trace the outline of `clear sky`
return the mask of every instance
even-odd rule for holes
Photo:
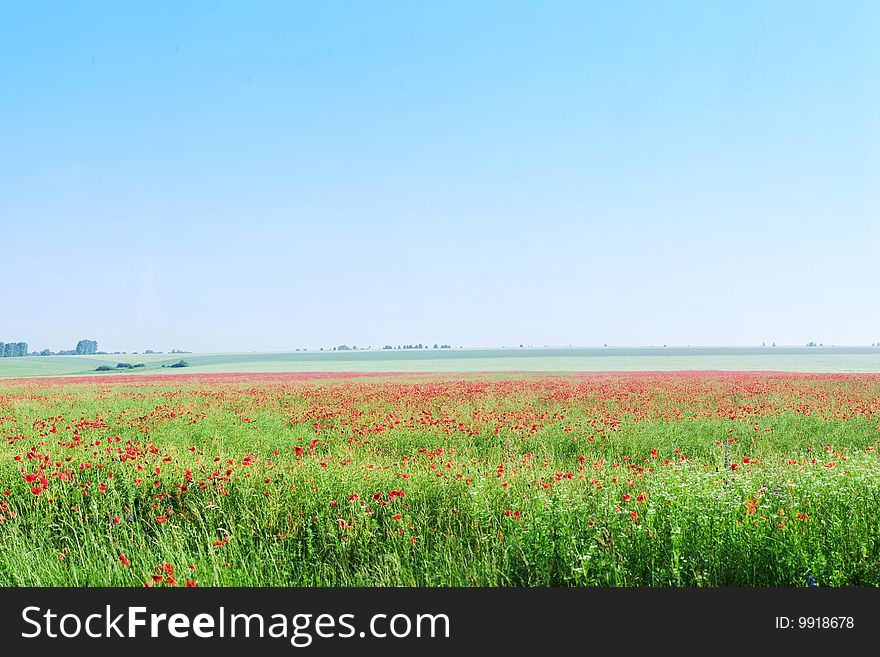
[[[244,351],[417,342],[463,345],[693,345],[802,344],[869,344],[880,340],[880,10],[878,2],[403,2],[77,2],[6,2],[0,5],[0,220],[4,285],[0,339],[56,350],[90,337],[106,350]]]

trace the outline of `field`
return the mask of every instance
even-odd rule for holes
[[[806,586],[880,586],[880,375],[737,372],[669,372],[564,375],[484,374],[476,375],[248,374],[184,374],[0,380],[0,586],[361,586]]]
[[[103,364],[113,367],[120,362],[143,363],[145,367],[132,370],[125,369],[113,374],[179,374],[245,372],[261,373],[274,372],[423,372],[427,373],[522,372],[690,371],[695,370],[825,372],[880,372],[880,347],[687,347],[625,348],[609,347],[605,348],[554,348],[379,350],[201,354],[134,354],[0,358],[0,378],[101,375],[94,370]],[[163,368],[182,359],[186,360],[190,367],[177,369]]]

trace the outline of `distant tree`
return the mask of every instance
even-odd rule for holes
[[[25,342],[18,342],[16,346],[16,356],[28,356],[28,344]]]
[[[86,355],[95,354],[97,351],[97,342],[93,340],[80,340],[76,346],[75,353],[79,355]]]
[[[152,351],[154,350],[148,349],[144,351],[144,354],[153,354],[156,352]]]
[[[0,357],[4,357],[6,355],[5,352],[5,344],[4,342],[0,342]]]
[[[167,366],[173,368],[177,368],[188,367],[188,362],[184,360],[181,360],[176,363]]]
[[[7,343],[3,345],[3,357],[12,357],[13,355],[13,344],[11,343]]]
[[[94,370],[97,371],[113,371],[111,370],[115,369],[108,365],[100,365]]]
[[[342,351],[352,350],[350,349],[352,348],[348,346],[343,344],[344,345],[339,345],[339,346],[335,348],[335,350]]]

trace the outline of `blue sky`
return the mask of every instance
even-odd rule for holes
[[[0,340],[27,340],[32,348],[69,348],[80,338],[97,338],[101,349],[228,351],[417,342],[486,345],[804,344],[868,344],[880,340],[880,39],[880,3],[648,2],[618,2],[50,3],[3,3],[0,11],[0,215],[6,294],[0,317]]]

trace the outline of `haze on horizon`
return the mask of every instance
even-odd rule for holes
[[[0,175],[0,218],[6,279],[0,341],[27,340],[30,349],[71,349],[80,338],[96,339],[102,351],[187,350],[198,352],[286,351],[304,347],[422,343],[472,346],[663,345],[868,345],[880,341],[877,273],[880,249],[880,5],[874,2],[832,3],[504,3],[262,4],[260,10],[163,2],[137,6],[87,2],[7,4],[0,12],[0,120],[4,128]]]

